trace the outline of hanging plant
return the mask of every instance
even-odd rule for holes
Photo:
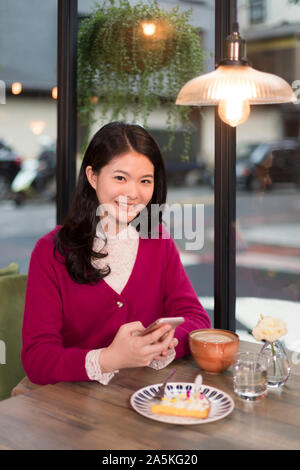
[[[175,106],[175,99],[182,85],[201,72],[203,68],[203,51],[197,30],[188,23],[193,10],[180,13],[177,7],[169,12],[162,9],[154,1],[141,2],[131,6],[128,0],[122,0],[116,5],[114,0],[110,0],[108,4],[96,5],[91,15],[82,21],[78,41],[78,96],[79,112],[82,123],[89,126],[95,122],[95,108],[97,103],[101,104],[102,117],[111,120],[122,119],[126,121],[130,112],[134,121],[141,121],[146,128],[150,113],[161,106],[162,100],[167,110],[167,126],[170,132],[169,149],[176,129],[181,123],[185,130],[185,152],[183,158],[187,157],[189,142],[189,107]]]

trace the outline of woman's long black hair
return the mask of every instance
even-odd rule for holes
[[[99,218],[96,214],[99,203],[96,192],[89,183],[86,174],[86,167],[91,166],[94,173],[97,173],[115,157],[124,154],[132,149],[135,151],[148,157],[154,166],[154,190],[152,198],[145,209],[148,215],[148,227],[151,227],[151,204],[163,205],[166,201],[167,189],[165,165],[158,145],[153,137],[142,126],[117,122],[112,122],[101,128],[94,136],[90,142],[84,156],[70,210],[55,238],[55,247],[63,257],[70,277],[79,284],[94,284],[109,274],[111,268],[98,269],[92,265],[92,258],[99,259],[108,255],[104,253],[97,253],[93,251],[93,244]],[[159,212],[159,223],[163,215]],[[135,227],[139,232],[139,225]]]

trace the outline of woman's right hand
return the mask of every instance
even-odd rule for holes
[[[144,336],[137,335],[138,332],[142,332],[145,328],[140,321],[125,324],[120,327],[112,343],[107,348],[103,349],[99,357],[99,363],[101,368],[104,373],[124,368],[139,367],[148,366],[155,357],[159,356],[162,352],[167,350],[173,339],[174,330],[171,326],[167,324]],[[161,341],[158,340],[167,333],[166,337]]]

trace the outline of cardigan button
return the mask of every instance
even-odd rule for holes
[[[117,301],[117,304],[119,308],[123,307],[123,303],[119,301]]]

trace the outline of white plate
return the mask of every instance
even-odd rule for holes
[[[208,418],[204,419],[196,418],[171,416],[154,414],[151,409],[151,400],[162,384],[155,384],[140,389],[133,394],[130,399],[131,407],[140,414],[150,419],[157,421],[174,424],[188,425],[193,424],[203,424],[219,420],[229,415],[234,410],[234,401],[228,394],[216,388],[203,384],[200,389],[201,393],[205,395],[211,402],[211,407]],[[174,397],[182,393],[185,393],[193,388],[194,384],[192,383],[187,383],[177,382],[175,383],[168,383],[166,387],[166,393]]]

